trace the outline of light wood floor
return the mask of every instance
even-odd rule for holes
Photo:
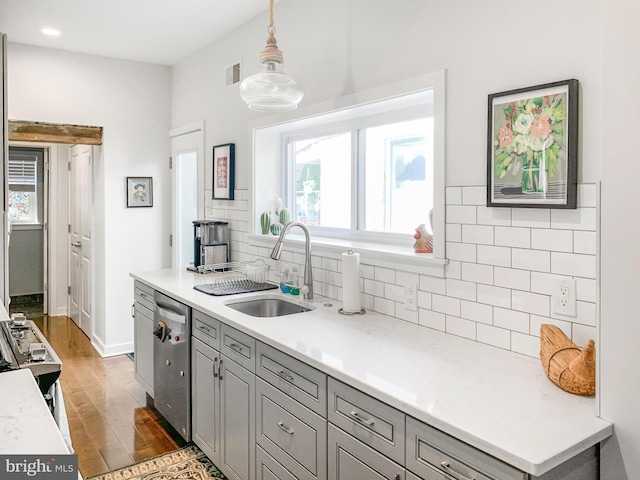
[[[97,475],[177,449],[177,445],[160,425],[156,414],[146,406],[145,393],[134,378],[134,362],[125,355],[107,358],[103,358],[94,350],[85,334],[67,317],[44,317],[34,320],[63,362],[61,381],[73,447],[78,455],[79,469],[83,477]]]

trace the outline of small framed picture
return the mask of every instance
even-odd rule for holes
[[[126,183],[127,187],[126,192],[127,196],[126,201],[127,208],[138,207],[153,207],[153,190],[152,177],[126,177]]]
[[[555,208],[575,209],[577,205],[578,121],[578,80],[572,79],[488,95],[488,104],[487,206]]]
[[[234,200],[234,179],[235,173],[234,169],[235,159],[235,144],[231,143],[213,147],[213,199],[219,199]]]

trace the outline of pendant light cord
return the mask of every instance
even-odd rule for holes
[[[272,28],[273,28],[274,24],[273,14],[274,0],[270,0],[269,22],[269,27]]]

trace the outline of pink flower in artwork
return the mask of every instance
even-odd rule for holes
[[[541,116],[534,120],[531,126],[531,132],[534,136],[539,137],[544,137],[548,136],[551,131],[551,126],[550,128],[549,120],[547,116]]]
[[[510,128],[506,127],[501,127],[499,133],[499,138],[500,148],[504,148],[508,146],[513,142],[514,138],[513,133]]]

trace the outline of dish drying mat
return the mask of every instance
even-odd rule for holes
[[[278,288],[277,285],[267,283],[268,271],[270,267],[261,260],[253,262],[230,262],[199,266],[198,273],[202,274],[201,282],[193,287],[195,289],[206,294],[218,296],[245,293],[268,290]]]

